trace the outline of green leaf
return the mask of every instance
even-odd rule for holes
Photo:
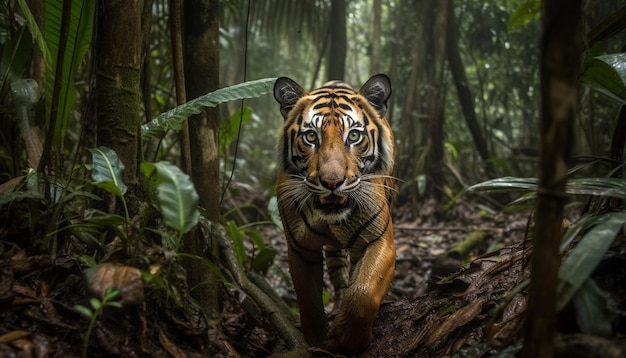
[[[528,178],[506,177],[498,178],[473,185],[468,188],[469,191],[478,191],[497,192],[517,190],[521,190],[525,191],[532,190],[532,191],[536,190],[538,181],[537,178]]]
[[[246,251],[243,239],[243,233],[233,220],[231,220],[225,223],[225,230],[228,236],[233,244],[233,249],[239,264],[243,267],[244,263],[248,261],[248,257]]]
[[[270,198],[268,205],[268,211],[270,215],[271,220],[278,229],[282,232],[284,231],[283,227],[278,208],[277,200],[278,199],[274,196]]]
[[[42,199],[43,195],[39,191],[33,190],[27,190],[25,191],[16,191],[5,193],[0,194],[0,206],[5,205],[14,201],[19,201],[25,199]]]
[[[580,178],[578,179],[569,179],[566,185],[566,190],[567,194],[578,195],[587,195],[611,197],[626,199],[626,180],[619,178]],[[537,190],[538,178],[527,178],[503,177],[476,184],[468,188],[469,191],[501,192],[522,191],[526,191],[533,192]],[[525,200],[532,197],[526,197]]]
[[[615,317],[615,313],[610,310],[611,303],[611,298],[609,294],[598,287],[594,280],[590,278],[584,282],[582,287],[577,291],[572,300],[576,314],[576,320],[580,329],[584,333],[597,336],[602,336],[607,337],[612,335],[612,327],[611,323]]]
[[[124,165],[118,157],[114,150],[103,146],[97,148],[89,149],[92,154],[93,169],[92,172],[92,180],[94,180],[94,185],[98,186],[119,197],[123,196],[127,190],[127,186],[122,182],[122,174],[124,170]]]
[[[90,304],[94,310],[98,311],[100,309],[101,305],[101,301],[98,299],[96,298],[92,298],[89,300]]]
[[[141,126],[142,139],[154,138],[158,138],[170,129],[178,130],[182,128],[182,124],[189,116],[200,113],[206,108],[213,107],[225,102],[241,99],[258,97],[271,91],[276,78],[267,78],[247,82],[223,88],[199,97],[162,114],[150,122]]]
[[[52,144],[54,148],[60,148],[67,130],[67,124],[76,101],[76,89],[74,85],[75,75],[91,43],[96,1],[70,0],[45,0],[44,4],[45,42],[51,55],[46,64],[46,128],[50,125],[52,101],[53,96],[57,62],[62,61],[63,66],[61,82],[61,89]],[[62,11],[64,1],[71,1],[71,15],[69,23],[67,43],[64,53],[58,54],[61,35]],[[37,43],[41,41],[36,38]]]
[[[25,0],[18,0],[18,3],[26,21],[33,36],[42,54],[45,63],[49,63],[51,58],[50,51],[46,43],[45,39],[38,26]]]
[[[626,53],[619,53],[593,57],[585,60],[583,64],[581,76],[581,82],[621,102],[626,102]]]
[[[199,219],[199,212],[198,207],[199,197],[191,180],[188,175],[182,172],[179,168],[168,162],[163,162],[153,163],[145,162],[141,164],[141,170],[148,176],[154,176],[156,180],[158,202],[166,224],[171,228],[177,231],[180,237],[191,230],[197,223]]]
[[[75,305],[74,308],[76,310],[80,313],[88,318],[90,318],[93,316],[93,312],[87,307],[80,305]]]
[[[524,26],[532,21],[540,19],[541,11],[541,0],[527,0],[518,6],[511,15],[508,22],[507,27],[508,32],[511,32],[515,30]]]
[[[614,240],[616,236],[622,232],[624,224],[626,221],[626,212],[612,212],[603,215],[598,221],[598,223],[587,232],[576,245],[572,251],[565,259],[560,267],[558,276],[560,281],[557,290],[558,294],[557,307],[559,311],[566,305],[595,269],[607,250]]]

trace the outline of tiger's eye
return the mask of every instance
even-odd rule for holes
[[[317,140],[317,134],[315,131],[311,130],[310,130],[304,133],[304,139],[307,143],[312,145],[316,144]]]
[[[357,130],[353,130],[349,132],[348,137],[348,143],[351,144],[355,144],[359,142],[362,138],[362,132]]]

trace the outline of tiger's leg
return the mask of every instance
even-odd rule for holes
[[[334,312],[338,309],[341,300],[348,285],[349,277],[349,264],[347,256],[347,251],[338,247],[330,245],[324,246],[325,260],[330,280],[334,290]]]
[[[307,342],[310,346],[319,347],[324,347],[325,340],[327,329],[327,321],[323,306],[322,294],[323,282],[323,259],[322,250],[298,250],[289,245],[288,253],[290,273],[293,281],[299,307],[302,331]]]
[[[327,348],[331,351],[336,352],[352,353],[364,350],[368,347],[371,341],[371,331],[373,322],[378,312],[379,307],[390,286],[395,267],[395,247],[392,230],[390,227],[387,233],[376,241],[368,244],[362,257],[355,267],[351,276],[351,280],[340,306],[340,310],[331,325],[329,333],[329,340]]]

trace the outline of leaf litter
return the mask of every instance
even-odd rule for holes
[[[273,329],[265,312],[237,288],[227,285],[220,298],[221,308],[219,321],[207,320],[189,297],[184,270],[159,245],[142,242],[136,262],[123,265],[103,265],[89,275],[85,274],[85,263],[75,256],[51,257],[31,248],[21,248],[17,235],[25,231],[3,232],[8,250],[0,256],[0,357],[40,357],[51,356],[78,357],[88,320],[74,308],[102,295],[103,288],[117,285],[124,288],[120,299],[126,300],[122,308],[106,308],[97,322],[89,344],[90,357],[120,356],[127,357],[203,357],[207,356],[244,357],[260,357],[285,352],[287,347]],[[522,337],[527,304],[525,285],[529,274],[528,213],[486,215],[468,202],[461,201],[445,212],[432,201],[424,204],[416,215],[407,206],[396,209],[394,220],[397,246],[397,261],[394,281],[375,323],[373,344],[362,356],[381,357],[485,357],[509,351],[514,354]],[[602,352],[608,357],[623,353],[624,342],[606,337],[590,337],[579,333],[569,305],[560,316],[562,333],[554,344],[559,352],[570,352],[574,348]],[[279,251],[265,278],[290,307],[295,308],[295,296],[288,277],[286,246],[282,235],[269,225],[259,228],[267,246]],[[598,285],[610,293],[617,308],[623,312],[626,300],[626,283],[624,249],[617,248],[600,266],[595,276]],[[447,254],[471,233],[479,230],[484,237],[462,257]],[[139,269],[147,273],[157,265],[168,282],[160,286],[141,284]],[[622,316],[615,324],[617,336],[624,335],[626,325]],[[320,350],[310,350],[313,356],[333,356]],[[108,247],[114,257],[123,251]],[[332,299],[327,308],[329,312],[333,309]],[[123,261],[110,257],[111,262]]]

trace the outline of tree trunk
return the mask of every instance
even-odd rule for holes
[[[98,14],[96,44],[96,84],[98,92],[97,101],[97,146],[108,146],[115,151],[125,167],[123,178],[127,185],[137,184],[138,170],[138,157],[140,121],[139,113],[141,106],[140,81],[142,57],[141,52],[142,39],[141,24],[142,2],[135,0],[100,0],[98,4]]]
[[[461,58],[458,46],[458,25],[453,14],[453,0],[448,0],[448,11],[449,15],[448,24],[448,36],[446,50],[448,62],[449,66],[457,92],[457,96],[469,130],[477,150],[481,158],[485,164],[485,169],[488,176],[493,178],[495,175],[492,165],[488,161],[490,156],[488,150],[487,143],[484,138],[477,118],[474,106],[474,98],[470,90],[465,71]]]
[[[184,28],[185,80],[188,98],[193,99],[219,88],[219,53],[218,0],[189,0],[184,2]],[[218,136],[219,128],[218,108],[209,108],[204,113],[189,117],[189,123],[192,175],[192,179],[199,195],[200,206],[205,209],[206,218],[214,222],[219,222],[220,218],[219,198],[220,194]],[[209,315],[217,312],[218,303],[217,290],[218,281],[207,267],[194,261],[187,261],[186,265],[190,287],[197,287],[191,294]],[[215,257],[219,257],[219,247],[216,240],[210,243],[211,247],[205,247],[205,243],[191,235],[187,235],[183,244],[184,251],[204,258],[209,254]]]
[[[428,137],[426,143],[428,150],[426,161],[427,176],[430,184],[428,187],[432,194],[437,195],[436,187],[445,184],[445,179],[443,171],[444,151],[444,142],[445,140],[443,130],[445,118],[444,117],[444,100],[445,96],[444,71],[446,48],[448,12],[448,8],[447,3],[438,0],[434,0],[431,7],[431,14],[434,19],[434,25],[432,30],[433,46],[432,58],[429,67],[431,71],[432,75],[430,83],[431,89],[429,96],[428,121],[428,125],[427,129]]]
[[[421,155],[417,155],[419,151],[421,137],[420,132],[422,125],[421,121],[425,110],[422,106],[421,101],[422,95],[419,90],[421,83],[427,82],[427,77],[422,76],[426,61],[425,54],[426,44],[431,40],[425,36],[426,30],[431,24],[427,15],[428,4],[422,1],[417,4],[415,9],[411,9],[403,2],[399,6],[406,7],[403,12],[400,8],[397,23],[403,23],[414,14],[416,17],[415,42],[413,46],[407,46],[412,52],[409,56],[412,58],[411,67],[405,99],[399,121],[400,129],[398,136],[398,162],[407,163],[397,169],[396,175],[400,178],[404,178],[409,182],[425,171]],[[404,197],[414,197],[413,193],[407,192]],[[393,66],[391,71],[396,71],[397,66]],[[399,92],[396,96],[403,96]],[[407,26],[398,24],[395,26]],[[399,30],[396,36],[400,36]]]
[[[374,0],[372,6],[373,19],[372,22],[372,34],[370,40],[370,64],[369,75],[373,75],[377,73],[381,72],[380,66],[381,48],[382,8],[382,0]]]
[[[538,191],[536,203],[535,222],[533,241],[533,253],[531,261],[531,278],[529,290],[528,315],[523,351],[522,357],[553,357],[553,340],[555,331],[557,275],[560,264],[559,248],[561,237],[563,207],[566,201],[565,189],[575,116],[582,38],[580,32],[581,12],[582,0],[543,0],[543,33],[541,47],[541,126],[541,146]]]
[[[331,0],[331,10],[329,26],[330,26],[330,46],[328,56],[327,80],[344,80],[347,45],[346,22],[346,0]]]

